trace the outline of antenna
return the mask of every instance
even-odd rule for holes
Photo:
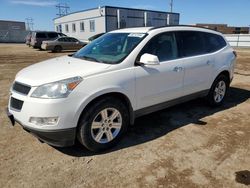
[[[70,7],[65,3],[63,4],[64,3],[60,3],[56,5],[57,10],[58,8],[58,13],[55,15],[58,15],[60,17],[68,14],[69,12]]]
[[[34,18],[29,17],[25,19],[26,21],[26,26],[27,28],[25,29],[32,31],[33,29],[34,24],[33,19]]]
[[[170,12],[173,12],[173,0],[170,0]]]
[[[100,15],[103,16],[103,9],[102,11],[100,4],[98,7]]]

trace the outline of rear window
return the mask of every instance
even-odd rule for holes
[[[48,38],[57,38],[58,36],[58,34],[56,33],[48,33]]]
[[[44,33],[36,33],[36,38],[47,38],[46,34]]]
[[[205,50],[209,53],[211,53],[219,50],[226,46],[226,43],[222,36],[216,35],[217,34],[208,33],[204,33],[204,35],[206,43],[207,50]]]

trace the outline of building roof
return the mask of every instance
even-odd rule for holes
[[[131,10],[146,11],[160,13],[162,13],[167,14],[165,13],[172,14],[178,14],[179,16],[179,13],[172,12],[168,12],[152,10],[145,9],[129,8],[123,7],[107,6],[101,6],[100,8],[109,8],[122,9]],[[97,8],[93,8],[77,11],[73,12],[66,15],[54,18],[53,20],[67,16],[72,14],[84,12],[92,10],[100,9],[99,8],[98,6]]]
[[[0,20],[0,22],[8,22],[17,23],[21,23],[25,24],[26,23],[22,21],[18,21],[8,20]]]

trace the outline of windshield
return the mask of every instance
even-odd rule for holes
[[[146,35],[145,33],[108,33],[98,38],[77,52],[72,57],[84,59],[91,61],[99,62],[103,63],[114,64],[120,63],[123,59],[127,57],[132,50],[139,44]]]

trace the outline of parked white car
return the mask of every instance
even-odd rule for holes
[[[95,151],[104,150],[113,146],[118,142],[127,129],[129,125],[134,123],[135,118],[189,100],[199,97],[207,97],[209,104],[213,106],[222,105],[233,76],[236,54],[221,34],[211,30],[187,26],[172,26],[174,27],[124,29],[110,32],[95,40],[71,56],[65,56],[48,60],[28,67],[22,70],[17,74],[11,90],[8,108],[8,115],[14,125],[16,121],[26,130],[32,133],[42,141],[55,146],[66,146],[73,145],[77,139],[90,150]]]

